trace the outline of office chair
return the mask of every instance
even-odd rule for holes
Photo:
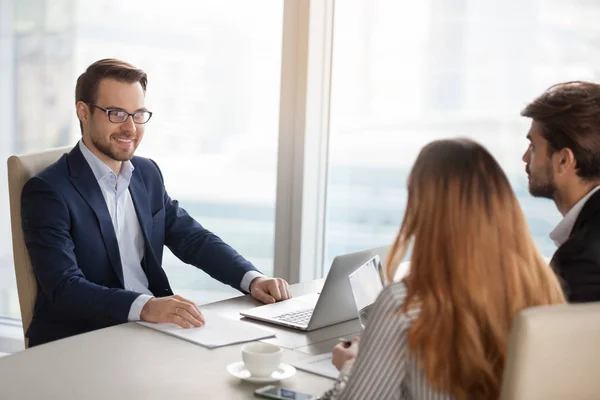
[[[501,400],[526,400],[600,399],[600,375],[598,371],[598,363],[600,359],[600,303],[588,303],[537,307],[525,310],[515,319],[511,333],[501,392]]]
[[[59,159],[64,153],[68,153],[73,146],[68,146],[24,155],[12,156],[8,158],[8,179],[14,261],[18,293],[24,334],[25,347],[28,348],[28,341],[25,334],[31,322],[37,291],[37,283],[24,239],[21,223],[21,195],[23,187],[29,178],[35,175]]]

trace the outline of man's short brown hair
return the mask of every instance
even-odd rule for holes
[[[99,84],[102,79],[109,78],[122,82],[133,83],[139,82],[143,89],[144,93],[146,92],[147,82],[147,75],[143,70],[139,69],[128,63],[117,59],[102,59],[91,64],[84,73],[80,75],[77,81],[75,92],[75,97],[76,103],[80,101],[87,103],[94,103],[97,98],[97,93]],[[92,107],[90,112],[95,111]],[[82,130],[81,122],[80,126]]]
[[[540,125],[542,135],[549,143],[551,154],[565,148],[569,148],[573,153],[576,161],[577,175],[586,180],[600,178],[600,85],[595,83],[580,81],[571,81],[552,86],[522,110],[521,115],[531,118]]]

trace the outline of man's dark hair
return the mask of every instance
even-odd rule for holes
[[[139,69],[128,63],[117,59],[102,59],[91,64],[84,73],[80,75],[77,81],[75,92],[75,97],[76,103],[80,101],[87,103],[94,103],[97,98],[98,87],[101,80],[107,78],[114,79],[121,82],[132,83],[140,82],[145,94],[147,83],[147,75],[143,70]],[[94,109],[92,106],[89,112],[93,113]],[[82,125],[80,121],[80,127],[83,133]]]
[[[577,175],[585,180],[600,179],[600,85],[595,83],[580,81],[571,81],[552,86],[522,110],[521,115],[531,118],[540,125],[542,135],[548,142],[550,146],[550,154],[568,147],[573,152],[576,163]]]

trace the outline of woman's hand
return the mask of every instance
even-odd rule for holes
[[[354,337],[349,345],[345,342],[339,344],[334,347],[332,354],[332,362],[337,369],[341,371],[346,363],[355,359],[358,352],[360,337]]]

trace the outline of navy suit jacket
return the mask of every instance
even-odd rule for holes
[[[24,236],[38,284],[38,291],[32,321],[27,333],[31,346],[117,324],[127,322],[131,304],[140,294],[124,289],[123,274],[118,245],[110,215],[100,188],[92,171],[79,149],[77,145],[73,150],[26,183],[22,193],[21,203],[22,225]],[[257,269],[218,237],[205,229],[197,222],[167,194],[159,167],[151,160],[135,156],[131,161],[135,167],[129,188],[145,243],[142,267],[148,278],[150,291],[157,297],[167,296],[173,293],[161,264],[165,244],[180,259],[201,269],[214,278],[239,290],[244,273]]]

